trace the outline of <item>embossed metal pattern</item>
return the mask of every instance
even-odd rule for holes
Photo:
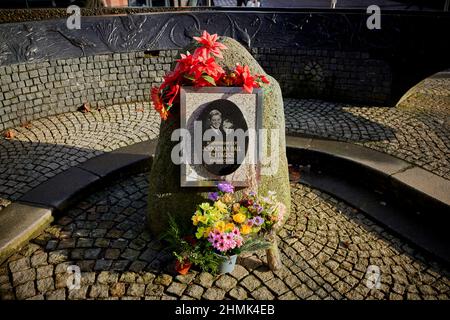
[[[419,48],[419,50],[449,50],[449,45],[444,41],[437,42],[428,37],[450,27],[448,16],[435,17],[417,14],[383,14],[382,30],[367,30],[366,21],[368,15],[364,12],[312,12],[228,11],[215,11],[206,11],[151,13],[146,14],[81,17],[81,30],[67,30],[65,19],[5,24],[0,25],[0,65],[64,58],[74,58],[105,53],[150,50],[178,49],[183,47],[203,30],[234,38],[249,48],[297,48],[320,49],[331,48],[339,50],[379,50],[383,53],[387,50],[391,55]],[[410,41],[416,37],[421,37],[421,42]]]

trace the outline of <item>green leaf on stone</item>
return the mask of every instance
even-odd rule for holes
[[[185,74],[184,77],[189,80],[194,81],[195,79],[195,77],[190,75]]]
[[[203,75],[202,78],[206,80],[208,82],[214,86],[216,86],[215,80],[210,76],[208,75]]]

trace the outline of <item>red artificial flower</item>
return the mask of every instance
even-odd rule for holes
[[[163,104],[159,94],[159,88],[157,87],[153,87],[151,90],[151,99],[154,105],[155,110],[159,111],[160,110],[163,108]]]
[[[169,113],[168,115],[168,111],[164,106],[163,109],[161,109],[159,113],[160,113],[160,115],[161,119],[165,121],[166,120],[167,120]]]
[[[227,47],[223,44],[217,41],[218,36],[217,34],[211,35],[205,30],[202,35],[201,37],[192,37],[198,42],[204,46],[201,47],[205,48],[200,50],[199,53],[206,56],[210,53],[219,58],[223,58],[223,57],[220,50],[227,49]],[[200,51],[205,51],[205,53],[204,53]]]
[[[180,85],[176,84],[172,86],[171,87],[168,93],[167,92],[167,97],[170,97],[168,102],[166,103],[170,106],[172,106],[174,101],[178,96],[179,95]]]
[[[180,74],[189,73],[192,66],[196,64],[197,63],[197,59],[188,52],[187,53],[186,55],[182,54],[180,54],[181,57],[182,58],[176,61],[178,62],[174,71],[180,73]]]
[[[270,83],[266,76],[258,74],[255,74],[256,77],[260,79],[263,83],[267,84],[271,84]]]
[[[153,102],[155,110],[159,113],[162,120],[167,120],[168,114],[168,112],[163,103],[159,94],[160,88],[156,87],[153,87],[151,90],[151,98]]]
[[[192,74],[196,80],[200,79],[204,74],[211,76],[214,80],[218,80],[224,72],[224,70],[216,63],[214,58],[211,57],[205,61],[201,62],[199,61],[192,69]]]
[[[208,32],[204,31],[201,37],[194,37],[195,40],[199,42],[201,46],[195,50],[193,56],[188,52],[185,54],[181,54],[173,71],[169,72],[164,76],[164,80],[160,87],[151,88],[151,97],[155,109],[160,115],[162,120],[166,120],[169,115],[169,111],[175,102],[179,101],[181,85],[191,85],[195,87],[208,87],[220,85],[231,86],[238,86],[243,88],[244,92],[252,93],[253,88],[258,88],[263,83],[269,84],[269,82],[265,75],[252,75],[248,66],[242,66],[237,64],[234,71],[226,73],[220,65],[216,62],[215,57],[223,58],[221,50],[228,48],[221,43],[217,42],[218,34],[210,35]]]
[[[244,92],[251,93],[252,93],[254,87],[259,88],[259,83],[255,82],[255,78],[251,74],[248,66],[242,66],[238,64],[236,66],[235,72],[240,79],[238,80],[238,84],[242,85]]]
[[[193,58],[197,61],[203,61],[207,60],[210,56],[210,50],[204,47],[199,47],[194,51]]]

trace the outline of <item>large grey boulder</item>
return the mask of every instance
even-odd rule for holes
[[[207,199],[208,192],[213,191],[214,188],[180,187],[180,166],[174,165],[171,160],[171,150],[177,143],[170,140],[173,130],[180,127],[179,118],[180,120],[179,108],[178,106],[171,109],[173,116],[173,121],[162,121],[160,128],[160,136],[150,174],[149,184],[148,221],[151,232],[155,235],[159,235],[166,230],[168,214],[170,214],[177,218],[185,219],[189,221],[195,210],[196,206]],[[258,187],[258,193],[267,194],[269,190],[276,191],[279,200],[287,207],[285,221],[290,213],[290,191],[285,142],[285,125],[283,101],[280,87],[277,81],[266,74],[260,65],[242,45],[233,39],[221,36],[220,40],[229,48],[223,51],[224,59],[216,59],[222,67],[233,68],[238,62],[242,65],[248,65],[252,73],[265,74],[271,83],[265,88],[264,99],[263,128],[279,130],[279,141],[268,142],[278,144],[280,153],[277,173],[270,176],[262,175]],[[181,52],[192,51],[192,45]],[[247,189],[240,189],[237,193],[244,193]]]

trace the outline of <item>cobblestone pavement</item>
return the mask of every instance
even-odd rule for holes
[[[433,112],[428,109],[421,107],[414,108],[413,106],[393,108],[385,107],[364,107],[345,104],[328,102],[317,100],[299,100],[285,99],[286,127],[287,134],[292,134],[314,136],[355,143],[398,157],[447,179],[450,179],[450,102],[442,112]]]
[[[115,105],[86,113],[78,112],[66,113],[34,121],[21,127],[13,128],[14,138],[9,140],[2,136],[0,140],[0,209],[18,198],[26,192],[53,176],[81,163],[90,158],[115,149],[157,137],[159,130],[159,118],[148,103],[136,103],[125,105]]]
[[[422,81],[405,94],[405,97],[401,103],[402,109],[407,109],[411,108],[424,113],[434,115],[434,117],[438,116],[442,116],[442,119],[447,119],[447,125],[448,123],[450,104],[450,68],[449,70],[438,73]]]
[[[147,183],[146,174],[140,174],[116,183],[92,195],[69,210],[42,234],[0,266],[0,299],[226,299],[448,299],[450,295],[449,271],[445,268],[401,241],[351,207],[325,194],[299,184],[292,184],[293,213],[280,234],[280,247],[284,266],[280,271],[272,272],[264,265],[265,255],[263,251],[250,255],[241,256],[233,273],[214,277],[208,273],[191,272],[183,277],[172,274],[173,263],[169,253],[164,251],[163,246],[145,230]],[[80,289],[68,290],[66,281],[69,277],[67,266],[77,264],[82,272]],[[377,289],[367,287],[366,271],[369,265],[379,266],[381,273],[381,286]]]
[[[303,134],[356,143],[383,152],[396,156],[445,178],[450,180],[450,71],[445,71],[428,78],[421,82],[408,92],[399,106],[394,108],[386,107],[361,106],[342,103],[327,102],[319,100],[301,100],[285,99],[286,129],[287,133],[296,134]]]

